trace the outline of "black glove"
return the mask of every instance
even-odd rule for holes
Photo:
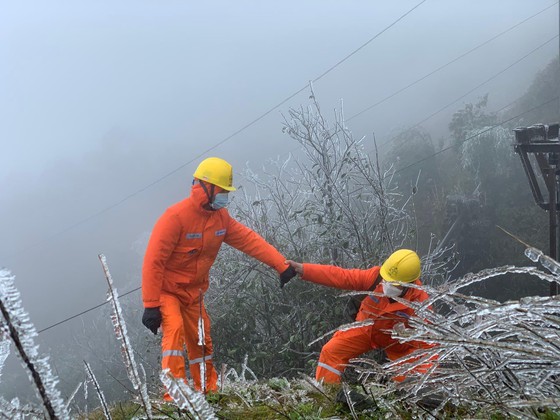
[[[285,271],[280,274],[280,287],[283,288],[285,284],[289,282],[292,278],[296,276],[297,274],[296,270],[291,266],[289,266]]]
[[[144,326],[145,326],[155,334],[157,334],[157,331],[161,324],[162,320],[161,312],[159,307],[154,307],[152,308],[145,308],[142,318],[142,322]]]

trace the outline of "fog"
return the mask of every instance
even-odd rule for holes
[[[106,283],[96,254],[105,253],[120,294],[140,286],[141,262],[147,238],[157,217],[171,204],[187,196],[195,166],[203,157],[220,156],[233,163],[237,185],[244,184],[238,175],[247,164],[256,171],[269,159],[286,156],[298,146],[282,132],[282,116],[290,108],[308,104],[309,89],[275,107],[327,71],[420,2],[319,1],[299,2],[149,2],[145,1],[97,2],[0,2],[0,115],[0,199],[0,265],[12,270],[25,307],[39,331],[105,301]],[[379,142],[388,141],[395,132],[421,121],[558,34],[558,9],[556,5],[359,116],[355,115],[516,24],[553,4],[549,1],[428,0],[313,84],[315,93],[326,115],[343,100],[345,113],[355,137],[366,136],[371,146],[373,132]],[[557,38],[423,125],[435,138],[446,136],[450,114],[462,105],[488,93],[490,110],[498,110],[522,95],[536,73],[559,53]],[[87,330],[87,323],[78,318],[39,334],[38,343],[60,341],[72,327]],[[267,115],[235,134],[270,110]],[[140,308],[140,293],[135,295]]]

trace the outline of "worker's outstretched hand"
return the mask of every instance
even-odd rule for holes
[[[290,260],[288,260],[285,262],[295,269],[296,273],[300,275],[303,275],[303,264]]]
[[[149,330],[153,332],[153,334],[157,334],[157,331],[161,324],[162,320],[161,312],[159,307],[155,307],[153,308],[145,308],[142,318],[142,322],[144,326],[146,326]]]
[[[290,265],[287,269],[280,274],[280,287],[283,288],[285,284],[289,282],[292,278],[296,276],[297,274],[296,270],[291,266]]]

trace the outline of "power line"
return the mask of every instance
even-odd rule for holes
[[[41,333],[50,329],[56,326],[60,325],[78,317],[94,310],[107,304],[109,302],[107,301],[104,302],[99,304],[95,306],[89,308],[81,312],[48,326],[36,332]],[[123,297],[132,293],[140,289],[141,289],[141,287],[137,287],[137,288],[131,290],[125,293],[119,295],[119,298]]]
[[[353,116],[344,120],[347,122],[351,120],[411,87],[442,69],[455,62],[510,31],[531,19],[534,18],[554,6],[558,5],[558,2],[557,2],[549,6],[521,21],[484,42],[472,48],[451,61],[441,66],[406,86],[396,91],[385,98],[353,115]],[[485,81],[475,87],[468,92],[433,113],[404,131],[405,132],[409,131],[433,117],[465,97],[474,91],[495,78],[527,57],[551,41],[559,35],[557,35],[540,45],[527,54]],[[399,136],[396,136],[383,143],[384,146]],[[298,148],[295,148],[290,151],[296,150]]]
[[[408,11],[388,26],[367,41],[355,50],[334,65],[312,81],[315,82],[319,80],[329,73],[334,69],[366,46],[405,17],[421,5],[428,0],[423,0]],[[298,93],[307,88],[307,84],[305,87],[301,89]]]
[[[552,102],[559,99],[558,96],[548,101],[517,115],[479,132],[476,134],[465,139],[467,141],[478,136],[494,129],[504,124],[522,116],[537,109],[547,105]],[[107,301],[89,308],[81,312],[64,319],[54,324],[48,326],[38,331],[38,333],[41,333],[78,317],[94,310],[108,303]],[[399,173],[406,170],[427,160],[455,147],[455,145],[451,145],[431,155],[417,161],[409,165],[394,172],[394,174]],[[141,287],[138,287],[118,296],[120,297],[125,296],[141,289]]]
[[[47,240],[51,239],[72,229],[116,207],[125,201],[156,184],[199,158],[209,151],[213,150],[258,121],[283,104],[307,88],[307,85],[279,104],[226,138],[189,161],[176,168],[172,171],[133,193],[132,193],[110,206],[57,233],[52,235],[46,239],[27,248],[25,250],[38,245]],[[413,126],[409,130],[424,122],[458,101],[515,65],[542,47],[558,37],[556,34],[554,37],[535,48],[530,52],[487,80],[460,97]],[[313,79],[313,82],[317,81],[348,59],[406,16],[427,0],[423,0],[395,21],[341,60],[315,79]],[[454,62],[500,36],[549,9],[558,3],[552,5],[529,17],[481,44],[473,48],[445,65],[440,67],[422,78],[413,83],[414,84]],[[108,303],[104,302],[51,325],[38,331],[40,333],[92,311]],[[450,146],[395,172],[398,173],[407,169],[448,150],[455,146]],[[509,121],[543,106],[558,98],[556,98],[532,109],[477,134],[478,135],[495,128]],[[138,290],[142,287],[138,287],[119,296],[125,296]],[[394,96],[412,85],[412,83],[406,87],[401,89],[390,97]],[[353,118],[372,108],[369,107],[350,118]],[[473,136],[466,139],[465,141],[470,139],[477,136]],[[385,144],[396,138],[395,136]]]
[[[423,76],[389,95],[355,114],[346,120],[349,121],[361,115],[379,105],[396,96],[400,93],[406,90],[429,77],[473,52],[512,30],[558,4],[558,1],[542,10],[510,27],[491,38],[474,47],[450,61],[435,69]]]
[[[43,239],[13,253],[7,255],[10,257],[17,255],[43,244],[105,213],[117,207],[126,201],[157,184],[192,163],[199,160],[201,157],[222,145],[237,135],[258,122],[296,96],[308,88],[307,84],[262,114],[239,129],[199,154],[190,160],[184,163],[147,185],[133,192],[116,202],[59,231],[52,234]],[[380,36],[407,16],[428,0],[422,0],[409,10],[357,48],[311,81],[317,82]]]
[[[196,157],[142,188],[132,193],[115,203],[60,231],[24,249],[19,251],[11,255],[17,255],[17,254],[35,247],[83,224],[111,210],[136,195],[148,189],[181,169],[187,165],[199,159],[200,157],[224,143],[268,114],[274,109],[269,110],[269,111],[229,136],[225,139],[198,155]],[[536,47],[531,51],[505,68],[452,102],[446,105],[413,126],[406,131],[408,131],[433,117],[468,95],[485,84],[497,77],[535,52],[558,37],[556,34],[555,36]],[[313,80],[315,82],[332,70],[336,66],[333,66],[319,77]],[[344,60],[348,59],[352,55],[368,43],[365,43],[351,54],[347,56]],[[283,103],[290,99],[306,88],[302,88],[295,94],[286,99]],[[371,108],[365,108],[367,109],[355,115],[356,116]],[[385,144],[389,143],[393,138],[386,142]],[[401,92],[404,88],[396,92]],[[280,103],[276,108],[282,105]],[[383,32],[382,30],[377,36]]]
[[[409,128],[405,130],[398,135],[391,138],[382,144],[383,147],[388,144],[397,138],[404,133],[406,133],[419,126],[423,123],[427,121],[459,101],[505,72],[531,55],[555,39],[559,37],[558,34],[536,47],[528,53],[523,56],[503,69],[493,75],[489,78],[482,82],[451,102],[439,109],[420,121],[416,123]]]

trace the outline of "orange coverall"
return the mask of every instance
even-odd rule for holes
[[[223,242],[255,258],[273,268],[280,273],[286,269],[285,257],[259,235],[231,217],[225,208],[214,211],[204,209],[203,205],[209,201],[200,184],[192,187],[190,196],[168,208],[156,223],[151,235],[145,255],[142,272],[142,293],[144,308],[160,307],[162,318],[162,369],[169,368],[174,377],[185,379],[185,358],[183,343],[187,349],[190,371],[196,390],[201,390],[200,364],[204,361],[206,369],[206,391],[217,391],[217,374],[212,362],[213,345],[210,335],[210,321],[203,304],[199,299],[209,287],[209,271]],[[198,322],[200,311],[204,320],[205,340],[204,347],[198,344]]]
[[[388,359],[392,361],[407,355],[420,348],[431,348],[431,344],[418,341],[400,343],[391,337],[391,331],[398,322],[407,325],[407,319],[414,314],[414,309],[386,297],[367,295],[362,302],[355,321],[362,321],[368,319],[375,319],[375,324],[345,331],[337,331],[329,341],[322,348],[316,373],[316,379],[329,383],[339,383],[349,360],[373,349],[380,349],[384,350]],[[308,281],[327,286],[350,290],[367,291],[378,278],[380,267],[376,266],[366,270],[356,269],[345,269],[334,266],[311,264],[303,264],[303,279]],[[428,296],[423,290],[408,288],[403,298],[415,302],[423,302]],[[374,291],[378,293],[383,293],[382,285],[378,284]],[[430,364],[424,364],[419,370],[425,371],[429,368]],[[394,377],[398,381],[402,381],[405,377]],[[414,284],[422,285],[418,279]]]

